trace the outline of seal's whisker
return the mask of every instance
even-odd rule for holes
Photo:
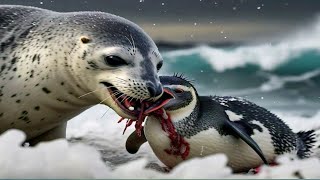
[[[80,96],[77,98],[82,98],[83,97],[91,94],[100,90],[103,90],[104,88],[108,88],[106,89],[115,87],[117,86],[110,86],[108,87],[100,87],[95,90],[91,91]]]
[[[107,100],[108,99],[112,97],[112,95],[116,96],[117,95],[121,93],[122,92],[116,92],[111,94],[110,93],[109,97],[106,98],[99,103],[97,104],[100,104]]]
[[[129,42],[132,47],[133,49],[134,47],[134,46],[132,42],[130,40],[125,34],[124,36]]]
[[[121,95],[117,98],[115,99],[118,100],[122,97],[127,95],[123,94]],[[121,103],[123,101],[122,99]],[[125,99],[125,98],[124,97],[124,99]]]
[[[129,101],[130,104],[134,99],[134,98],[130,96],[129,98],[131,98]]]
[[[101,90],[101,88],[97,88],[97,89],[84,94],[78,97],[79,98],[81,98],[88,95],[93,93],[99,90]]]
[[[134,40],[131,34],[130,35],[130,36],[132,40],[134,51],[134,55],[136,51],[136,48]]]
[[[105,101],[111,97],[113,96],[111,96],[107,98],[100,102],[99,104],[103,103]],[[115,99],[117,100],[126,94],[123,94],[121,95],[117,98]],[[117,105],[115,101],[113,102]]]
[[[124,79],[117,77],[116,78],[125,82],[127,82],[129,81]]]
[[[104,114],[102,115],[100,119],[102,119],[107,113],[111,108],[109,106],[108,108]]]

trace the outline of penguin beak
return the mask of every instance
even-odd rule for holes
[[[144,114],[148,115],[149,114],[152,112],[153,112],[163,107],[167,104],[172,100],[176,98],[175,97],[174,93],[170,88],[164,87],[163,89],[163,93],[161,97],[156,101],[152,103],[152,105],[147,108],[144,112]]]

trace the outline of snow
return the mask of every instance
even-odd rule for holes
[[[88,179],[105,178],[155,178],[159,179],[190,178],[240,178],[244,179],[251,178],[298,178],[301,176],[305,178],[320,178],[320,160],[315,157],[302,160],[291,157],[293,155],[283,155],[278,158],[279,166],[271,167],[263,166],[261,171],[258,175],[244,174],[232,174],[230,168],[226,166],[227,160],[226,155],[220,154],[189,160],[177,166],[169,173],[159,172],[149,168],[145,168],[148,163],[154,156],[147,144],[143,145],[140,154],[138,153],[141,158],[137,158],[121,165],[113,166],[109,163],[103,162],[100,154],[96,148],[80,143],[69,143],[63,139],[42,143],[34,147],[22,147],[21,144],[24,140],[25,136],[23,132],[16,130],[9,130],[0,136],[0,165],[1,169],[0,174],[0,178],[84,178]],[[108,145],[106,150],[112,150],[116,153],[120,153],[120,156],[136,157],[136,155],[127,155],[124,149],[124,143],[129,134],[122,135],[124,124],[116,124],[118,116],[110,110],[106,113],[106,108],[102,106],[97,106],[85,112],[71,121],[68,126],[67,137],[85,137],[100,138],[101,145]],[[276,113],[286,121],[293,130],[302,130],[316,127],[320,127],[320,112],[312,117],[303,117],[293,116],[283,113]]]

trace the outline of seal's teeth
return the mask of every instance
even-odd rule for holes
[[[132,107],[131,105],[128,109],[131,111],[135,110],[134,109],[133,105]]]

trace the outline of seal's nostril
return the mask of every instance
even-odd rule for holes
[[[149,92],[151,97],[154,97],[156,92],[155,88],[152,86],[148,86],[147,88]]]
[[[155,92],[154,98],[155,97],[157,97],[162,94],[163,90],[162,86],[163,85],[159,84],[156,89]]]
[[[147,86],[148,92],[149,90],[150,97],[156,97],[162,94],[162,87],[161,85],[155,86],[154,84],[150,83],[148,83]]]

